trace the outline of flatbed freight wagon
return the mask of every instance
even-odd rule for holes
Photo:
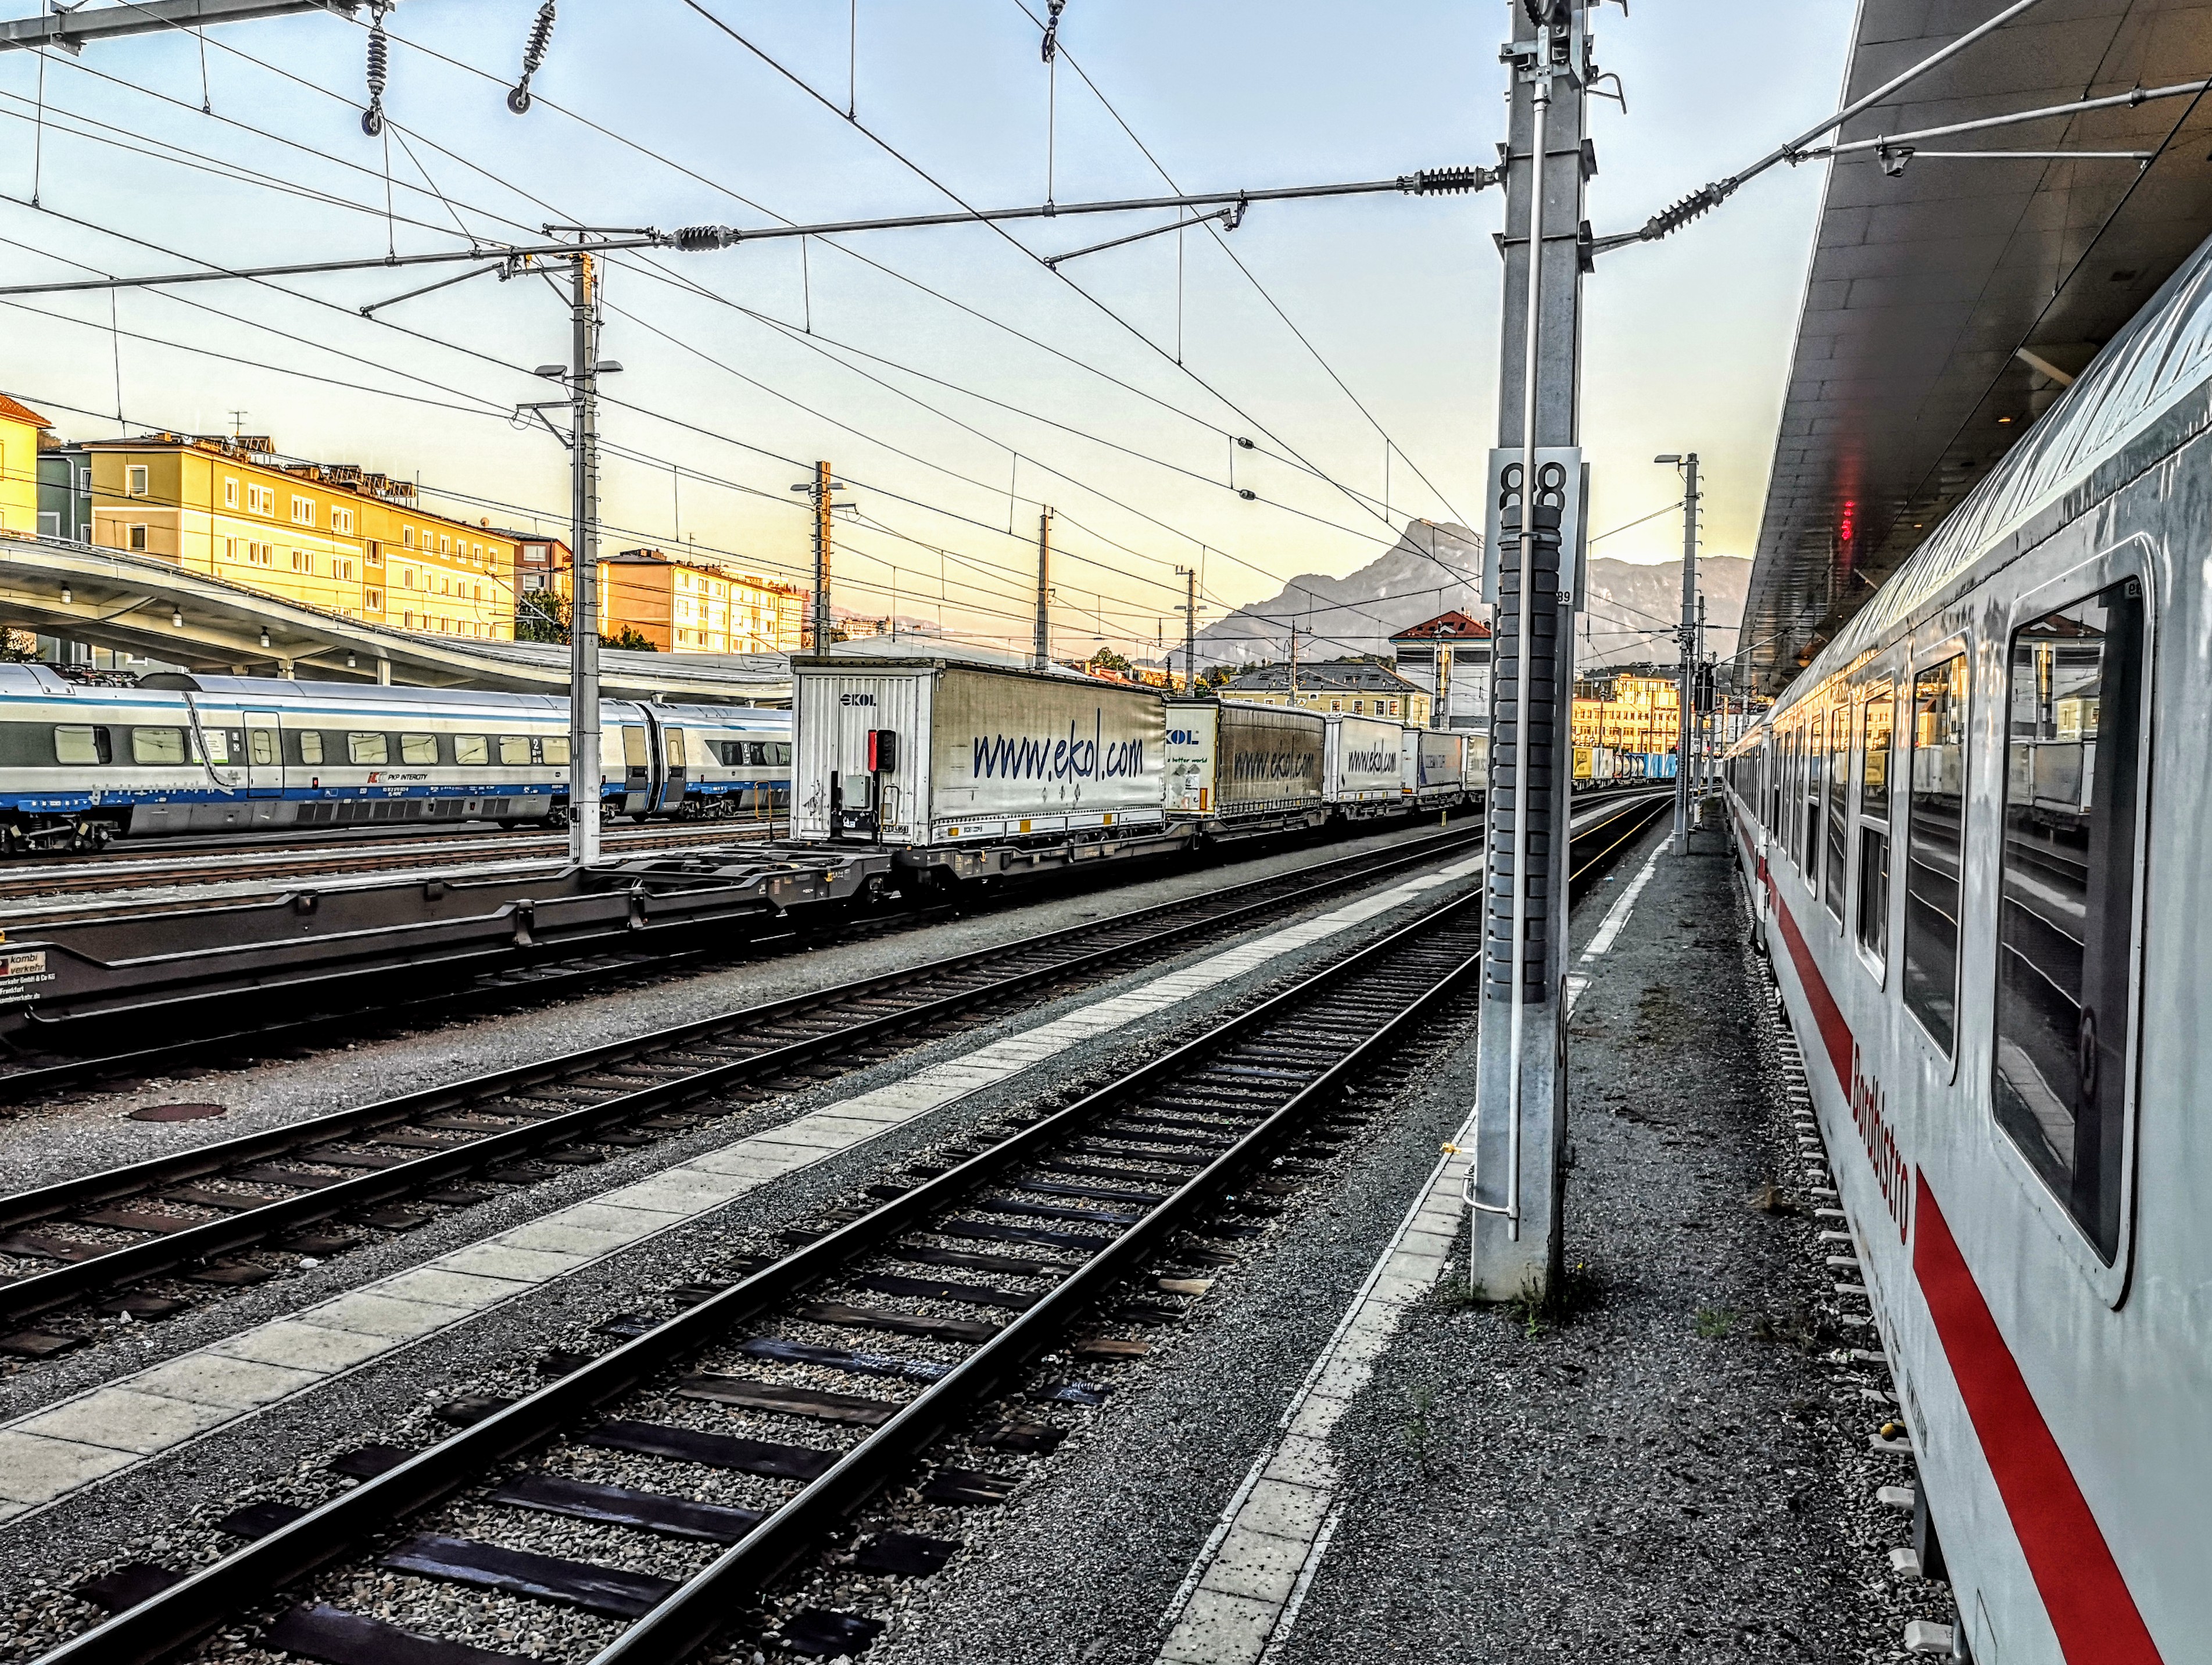
[[[793,838],[802,842],[887,847],[902,867],[930,877],[969,878],[1170,850],[1191,840],[1189,829],[1169,827],[1165,809],[1166,717],[1164,699],[1152,690],[1085,678],[931,659],[837,659],[794,661]]]

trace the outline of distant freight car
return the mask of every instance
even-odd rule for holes
[[[1166,713],[1162,697],[1147,689],[942,660],[839,659],[817,663],[795,659],[793,836],[796,840],[874,843],[916,851],[1076,840],[1103,841],[1164,828]],[[938,863],[964,872],[975,863]]]
[[[1407,744],[1407,732],[1397,722],[1332,714],[1326,716],[1325,793],[1333,811],[1341,818],[1356,819],[1399,813],[1411,803],[1403,780],[1402,755]]]
[[[1328,817],[1324,793],[1326,721],[1320,714],[1293,708],[1208,700],[1170,700],[1166,705],[1166,805],[1170,822],[1194,823],[1206,837],[1218,839],[1317,826]]]
[[[1424,811],[1449,808],[1463,801],[1468,789],[1465,779],[1466,740],[1461,733],[1408,726],[1404,730],[1405,749],[1402,757],[1402,786],[1413,805]]]

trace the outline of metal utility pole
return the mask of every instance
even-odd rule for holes
[[[813,514],[813,548],[814,577],[812,605],[811,651],[816,658],[827,657],[833,632],[830,621],[830,579],[832,552],[832,510],[850,505],[834,502],[834,492],[844,489],[844,483],[833,479],[830,463],[817,460],[812,479],[791,485],[791,491],[810,496]]]
[[[1684,471],[1684,544],[1680,636],[1680,676],[1677,771],[1674,827],[1674,854],[1688,854],[1692,729],[1695,670],[1698,642],[1697,557],[1698,501],[1698,457],[1693,453],[1665,453],[1655,459],[1656,462],[1681,465]]]
[[[1197,608],[1195,592],[1197,575],[1195,568],[1177,568],[1178,574],[1187,578],[1187,601],[1182,610],[1186,612],[1186,694],[1194,694],[1197,690],[1195,663],[1195,617]]]
[[[1711,769],[1712,751],[1709,732],[1710,702],[1708,699],[1705,647],[1705,599],[1700,590],[1696,600],[1694,675],[1696,679],[1693,684],[1697,716],[1697,795],[1703,798]]]
[[[1034,668],[1042,671],[1049,664],[1049,560],[1052,509],[1047,506],[1041,510],[1038,534],[1038,556],[1034,635]]]
[[[599,477],[596,439],[599,330],[596,260],[589,252],[572,256],[572,359],[570,374],[572,494],[572,565],[569,808],[569,860],[581,866],[594,864],[599,857],[601,792],[597,539]]]
[[[1291,627],[1288,666],[1288,688],[1290,706],[1296,708],[1298,702],[1297,667],[1298,628],[1294,623]]]
[[[1563,1270],[1562,1212],[1565,1150],[1565,982],[1572,626],[1584,489],[1577,438],[1585,85],[1592,79],[1584,24],[1590,0],[1538,0],[1512,7],[1514,37],[1502,55],[1514,77],[1507,160],[1498,449],[1492,453],[1486,586],[1496,605],[1478,1091],[1465,1195],[1471,1206],[1468,1287],[1480,1299],[1550,1299]]]
[[[830,643],[830,574],[831,547],[830,501],[832,488],[830,464],[817,460],[812,495],[814,515],[813,544],[814,571],[815,656],[826,658]]]

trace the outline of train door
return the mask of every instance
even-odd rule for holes
[[[244,714],[246,730],[246,764],[248,795],[254,798],[280,797],[283,789],[283,757],[278,717],[275,712],[249,711]]]
[[[650,742],[647,728],[641,725],[624,724],[621,729],[624,769],[624,793],[622,806],[623,813],[639,816],[648,812],[653,805],[653,789]]]
[[[679,809],[688,792],[687,739],[685,730],[679,726],[662,724],[660,731],[663,769],[657,808],[665,812]]]

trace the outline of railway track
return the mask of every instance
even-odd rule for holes
[[[1020,1395],[1020,1409],[973,1435],[984,1449],[1042,1453],[1063,1434],[1066,1407],[1100,1402],[1098,1385],[1036,1368],[1049,1354],[1085,1367],[1142,1355],[1147,1344],[1112,1332],[1171,1317],[1202,1292],[1208,1259],[1181,1234],[1250,1235],[1306,1170],[1285,1153],[1329,1147],[1335,1114],[1431,1017],[1471,989],[1483,923],[1480,889],[1474,887],[1204,1035],[996,1142],[871,1189],[877,1206],[728,1285],[678,1291],[696,1303],[520,1399],[474,1407],[478,1419],[427,1449],[368,1446],[344,1459],[366,1482],[310,1510],[262,1504],[225,1525],[247,1545],[193,1574],[142,1565],[107,1581],[114,1617],[47,1654],[50,1665],[156,1662],[224,1629],[230,1645],[347,1665],[441,1661],[520,1665],[520,1656],[483,1648],[501,1633],[482,1610],[581,1615],[599,1662],[682,1660],[724,1632],[761,1593],[993,1401]],[[805,1607],[787,1599],[762,1643],[819,1657],[863,1651],[884,1623],[875,1612]],[[960,1544],[880,1528],[854,1547],[848,1564],[889,1587],[939,1567]],[[1005,1474],[939,1462],[921,1484],[923,1498],[945,1504],[997,1502],[1013,1484]],[[406,1609],[414,1631],[366,1611],[395,1589],[440,1592]],[[722,1503],[735,1476],[749,1502]]]
[[[1378,855],[1369,852],[866,978],[0,1199],[0,1250],[24,1270],[0,1285],[0,1324],[95,1302],[108,1318],[159,1318],[275,1275],[275,1267],[239,1257],[270,1248],[320,1259],[580,1164],[667,1138],[772,1095],[801,1073],[871,1062],[990,1012],[1050,996],[1078,979],[1096,976],[1479,844],[1480,827]],[[84,1337],[67,1332],[27,1331],[0,1343],[20,1358],[68,1352]]]
[[[473,863],[565,860],[567,835],[516,831],[421,840],[333,841],[266,848],[245,836],[186,854],[164,848],[85,857],[79,860],[0,866],[0,902],[32,902],[54,897],[264,879],[276,886],[303,879],[433,867],[454,868]],[[771,838],[788,823],[735,821],[605,829],[602,839],[609,854],[629,854]]]

